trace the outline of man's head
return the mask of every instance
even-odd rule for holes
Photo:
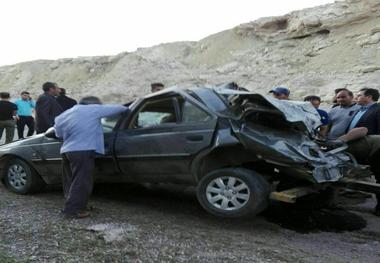
[[[79,104],[83,105],[98,104],[102,104],[101,100],[97,97],[93,96],[89,96],[87,97],[83,97],[79,102]]]
[[[309,95],[310,96],[306,96],[304,99],[304,101],[307,101],[311,103],[315,108],[319,108],[319,107],[321,103],[321,98],[319,96],[313,95]]]
[[[152,93],[157,92],[164,89],[166,87],[161,83],[152,83],[151,86],[151,91]]]
[[[269,91],[269,93],[272,93],[274,98],[281,100],[289,100],[290,90],[284,87],[277,87]]]
[[[346,106],[350,106],[353,102],[354,97],[352,92],[347,89],[340,89],[340,90],[336,95],[336,103],[343,107]]]
[[[379,91],[376,89],[368,88],[364,88],[360,90],[357,95],[357,103],[362,106],[365,106],[371,103],[376,102],[379,100]]]
[[[30,98],[30,93],[26,91],[24,91],[20,93],[22,100],[29,100]]]
[[[60,89],[58,87],[56,83],[50,82],[45,82],[42,87],[42,88],[44,92],[49,94],[50,95],[55,96],[59,95],[59,93]]]
[[[9,100],[10,98],[10,93],[6,92],[0,92],[0,99],[5,100]]]
[[[332,102],[335,104],[339,103],[337,101],[337,95],[340,91],[344,90],[348,90],[345,88],[338,88],[334,90],[334,95],[332,99]]]

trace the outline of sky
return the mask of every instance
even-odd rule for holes
[[[181,41],[197,41],[207,36],[257,19],[261,17],[283,15],[292,11],[334,2],[334,0],[190,0],[26,0],[0,0],[0,65],[8,65],[26,61],[41,59],[54,59],[83,56],[115,55],[124,51],[132,52],[141,47],[148,47],[162,43]]]

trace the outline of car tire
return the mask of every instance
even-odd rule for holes
[[[45,184],[41,178],[32,167],[24,161],[20,159],[15,158],[8,161],[4,168],[4,172],[3,176],[4,182],[7,188],[12,191],[19,194],[26,194],[41,191]]]
[[[269,201],[270,185],[263,176],[251,170],[240,168],[227,168],[213,171],[204,176],[199,183],[197,189],[197,197],[203,208],[212,214],[217,216],[230,218],[235,217],[241,217],[251,215],[255,215],[267,208]]]

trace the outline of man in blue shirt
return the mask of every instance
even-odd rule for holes
[[[320,128],[320,133],[324,138],[327,134],[327,133],[329,121],[328,113],[326,111],[319,109],[320,103],[321,105],[321,100],[319,96],[313,95],[309,95],[304,98],[304,101],[307,101],[311,103],[315,108],[319,114],[322,125]]]
[[[34,124],[35,126],[33,115],[32,117],[33,110],[35,107],[35,103],[30,97],[30,93],[26,91],[22,91],[24,92],[21,92],[21,98],[13,102],[17,105],[17,109],[18,108],[16,117],[17,123],[16,122],[18,135],[19,140],[24,138],[24,132],[25,124],[28,128],[28,131],[27,136],[32,136],[34,132]]]
[[[289,100],[290,90],[288,88],[282,87],[275,87],[275,88],[269,91],[269,93],[272,93],[274,98],[281,100]]]
[[[101,103],[97,97],[85,97],[75,106],[55,118],[55,126],[56,136],[63,139],[63,143],[60,152],[62,156],[63,164],[63,187],[65,199],[65,205],[62,212],[64,216],[79,218],[89,217],[89,212],[86,208],[89,197],[92,191],[93,185],[91,174],[95,164],[95,154],[105,154],[103,130],[101,124],[101,118],[111,116],[128,110],[127,107],[119,105],[100,105]]]

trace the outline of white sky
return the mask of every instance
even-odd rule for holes
[[[140,47],[147,47],[162,43],[189,40],[197,41],[209,35],[256,19],[260,17],[282,15],[291,11],[333,2],[332,0],[186,0],[44,0],[0,0],[0,65],[12,64],[20,62],[38,59],[54,59],[68,57],[105,55],[113,55],[125,51],[133,51]]]

